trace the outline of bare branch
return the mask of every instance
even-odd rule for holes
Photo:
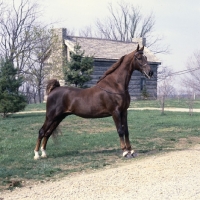
[[[147,34],[151,33],[154,27],[155,23],[154,17],[152,13],[144,19],[143,22],[140,34],[140,37],[146,37],[147,35]]]
[[[155,29],[155,18],[153,13],[143,16],[139,8],[127,2],[120,1],[115,8],[111,2],[108,6],[109,16],[103,20],[97,19],[96,22],[96,31],[95,36],[102,38],[115,40],[127,42],[131,42],[133,38],[140,37],[145,37],[148,43],[148,47],[155,53],[169,53],[169,48],[165,46],[160,44],[162,40],[162,38],[153,34],[153,30]],[[84,34],[84,31],[82,31],[83,35],[86,36],[89,34]],[[90,32],[90,38],[92,35]],[[85,31],[88,32],[87,28]]]
[[[184,76],[184,78],[182,80],[182,84],[186,87],[188,87],[196,91],[200,92],[200,61],[200,51],[196,51],[188,60],[186,67],[188,71],[188,74]]]

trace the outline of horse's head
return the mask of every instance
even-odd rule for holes
[[[141,72],[141,73],[145,75],[145,77],[146,77],[150,79],[152,77],[153,73],[153,72],[150,67],[147,60],[147,57],[143,54],[144,46],[140,49],[140,48],[138,44],[136,51],[134,55],[134,63],[135,69]]]

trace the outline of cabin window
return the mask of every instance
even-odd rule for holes
[[[146,87],[146,78],[141,78],[141,91],[143,91]]]

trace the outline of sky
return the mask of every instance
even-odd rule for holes
[[[155,17],[155,32],[163,37],[163,44],[169,46],[170,52],[169,54],[160,54],[156,56],[162,61],[162,66],[166,66],[170,68],[175,72],[184,70],[189,59],[196,51],[200,50],[200,28],[199,24],[200,16],[200,0],[194,0],[191,1],[187,0],[124,0],[124,2],[130,2],[131,4],[139,7],[142,13],[153,13]],[[114,5],[120,1],[116,0],[42,0],[34,0],[41,5],[43,12],[40,18],[49,23],[54,22],[54,27],[59,28],[66,28],[77,31],[87,26],[94,25],[97,18],[102,19],[106,18],[109,12],[108,7],[109,1]],[[174,79],[177,84],[181,77],[175,76]]]

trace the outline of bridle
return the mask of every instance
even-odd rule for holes
[[[139,61],[141,60],[135,55],[139,54],[143,55],[141,56],[144,57],[143,52],[144,51],[139,51],[135,53],[134,59],[136,59],[138,64],[139,64],[141,68],[145,67],[147,65],[147,61],[145,64],[141,64]],[[146,77],[150,78],[150,77],[146,72],[142,70],[142,71],[145,75]]]
[[[138,64],[142,67],[146,66],[147,64],[148,63],[142,64],[139,62],[141,60],[136,56],[139,54],[143,55],[141,56],[144,57],[143,52],[144,51],[139,51],[135,53],[134,60],[135,58],[138,62]]]

